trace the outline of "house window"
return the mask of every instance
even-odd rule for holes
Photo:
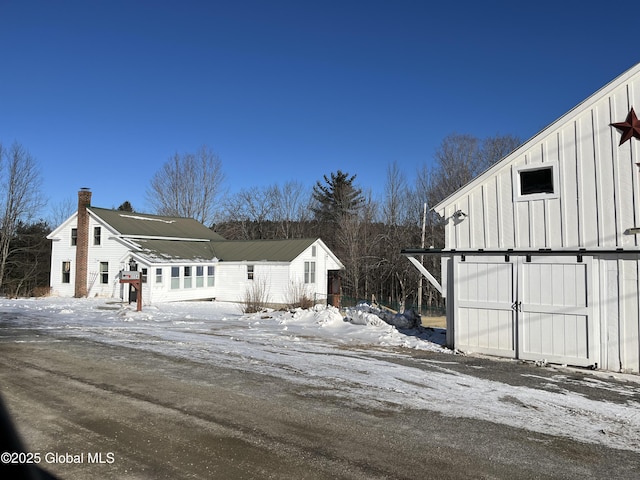
[[[147,283],[148,268],[142,268],[141,271],[141,282],[143,283]]]
[[[207,286],[212,288],[215,284],[215,267],[213,266],[208,266],[207,269]]]
[[[94,230],[94,245],[101,245],[101,227],[95,227]]]
[[[77,232],[78,234],[77,228],[72,228],[71,231],[71,244],[72,246],[76,246],[77,244],[77,236],[78,238]]]
[[[178,289],[180,286],[180,271],[179,267],[171,267],[171,289]]]
[[[316,251],[316,247],[314,244],[311,249],[311,253],[312,257],[316,257],[317,253]]]
[[[184,288],[191,288],[192,286],[192,277],[191,279],[192,271],[192,267],[188,266],[184,266]]]
[[[313,284],[317,281],[315,280],[316,274],[315,276],[316,270],[316,263],[314,262],[305,262],[304,265],[304,283],[307,284]]]
[[[535,166],[529,165],[514,167],[513,174],[513,178],[515,187],[514,192],[515,201],[524,201],[557,198],[559,195],[559,188],[558,169],[557,162],[547,162]]]
[[[254,265],[247,265],[247,279],[249,280],[253,280],[254,278]]]
[[[202,266],[197,266],[196,269],[196,286],[197,288],[202,287],[204,287],[204,267]]]
[[[103,284],[107,284],[109,283],[108,266],[108,262],[100,262],[100,283]]]
[[[70,279],[71,263],[70,261],[65,261],[63,262],[62,263],[62,283],[70,283]]]
[[[163,269],[161,268],[156,268],[155,273],[155,283],[158,284],[162,284],[163,280]]]

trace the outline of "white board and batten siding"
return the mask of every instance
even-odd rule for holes
[[[514,265],[510,262],[505,262],[503,257],[467,257],[463,263],[459,257],[455,257],[454,262],[456,285],[456,293],[451,296],[456,317],[456,323],[454,331],[456,348],[494,355],[512,357],[516,355],[514,300]]]
[[[573,364],[597,363],[604,369],[640,372],[640,264],[634,250],[640,250],[640,235],[628,234],[628,229],[640,226],[640,151],[640,140],[632,139],[619,146],[620,132],[610,124],[624,121],[632,107],[640,113],[640,63],[606,86],[535,136],[473,181],[434,208],[445,220],[445,248],[461,250],[533,250],[544,249],[563,250],[588,249],[592,256],[581,263],[571,256],[545,257],[547,264],[525,266],[523,260],[511,273],[503,258],[491,260],[485,257],[463,267],[459,257],[442,272],[455,278],[443,279],[455,305],[453,309],[456,347],[463,344],[478,351],[506,351],[505,356],[529,353],[533,357]],[[550,166],[554,176],[554,193],[533,196],[519,195],[519,171]],[[511,320],[500,293],[488,290],[496,283],[506,283],[509,275],[516,277],[516,297],[524,309],[513,314]],[[549,286],[557,274],[567,283],[562,286],[567,296],[559,305]],[[475,293],[479,298],[468,297],[469,282],[474,283],[473,276],[484,279],[488,291]],[[533,276],[538,267],[541,283],[526,290],[517,280]],[[571,283],[586,290],[572,300]],[[598,254],[598,250],[608,251],[625,248],[625,254]],[[480,333],[487,329],[498,333],[483,340]],[[553,336],[545,340],[540,331],[553,331]],[[462,220],[454,217],[459,209],[467,215]],[[485,313],[472,305],[485,302]],[[483,319],[487,312],[494,312],[491,318]],[[511,334],[513,344],[504,343]]]

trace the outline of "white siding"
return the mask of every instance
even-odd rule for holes
[[[129,251],[121,242],[113,238],[113,234],[106,225],[101,222],[97,221],[95,217],[90,216],[89,221],[89,246],[87,270],[88,297],[120,297],[121,286],[119,282],[119,271],[125,269],[124,261]],[[108,262],[108,281],[105,285],[101,283],[100,272],[100,266],[101,262]],[[101,227],[101,240],[100,245],[95,245],[94,240],[94,227]]]
[[[285,303],[286,294],[289,276],[289,263],[248,262],[220,262],[217,267],[216,278],[215,298],[222,301],[237,302],[243,301],[247,291],[255,285],[264,285],[269,303]],[[249,280],[247,276],[247,265],[254,265],[254,280]]]
[[[316,241],[313,245],[309,247],[291,263],[290,276],[290,282],[297,284],[304,284],[304,266],[305,262],[316,262],[316,274],[315,283],[307,285],[308,291],[316,301],[323,303],[327,301],[328,275],[328,270],[339,270],[342,266],[335,262],[334,258],[326,247],[322,242]],[[312,253],[314,246],[316,253],[314,257]]]
[[[621,133],[610,124],[625,121],[632,107],[640,114],[640,63],[603,88],[541,132],[475,180],[435,207],[436,211],[446,220],[445,249],[569,249],[586,248],[594,251],[589,293],[581,312],[569,315],[553,303],[547,310],[525,312],[528,344],[520,345],[520,350],[529,349],[533,355],[582,358],[585,364],[597,358],[600,368],[640,372],[640,261],[634,253],[598,254],[596,250],[639,249],[640,236],[626,233],[629,228],[640,227],[640,182],[638,164],[640,160],[640,141],[634,138],[619,146]],[[504,348],[498,337],[481,340],[478,336],[488,325],[475,332],[471,325],[482,325],[484,313],[448,306],[448,311],[456,316],[453,320],[456,342],[471,346],[500,350]],[[551,165],[557,172],[558,195],[539,195],[527,198],[517,193],[518,173],[522,168]],[[541,284],[520,293],[535,301],[537,295],[552,299],[555,292],[549,292],[548,275],[555,277],[555,266],[540,276]],[[454,278],[449,284],[450,297],[462,299],[470,286]],[[550,344],[542,344],[538,332],[557,329]],[[571,355],[556,354],[563,349],[571,351],[569,335],[577,340]],[[575,284],[584,283],[584,276],[575,270]],[[457,220],[453,215],[459,209],[468,215]],[[497,331],[506,331],[507,320]],[[449,269],[455,278],[457,269]],[[571,272],[562,278],[572,279]],[[584,336],[585,327],[591,337]],[[589,351],[580,348],[586,344]]]
[[[87,281],[88,289],[88,296],[120,297],[120,290],[118,274],[124,266],[122,262],[128,251],[126,247],[112,237],[111,233],[105,225],[97,221],[93,216],[89,218],[89,250],[87,267],[88,275]],[[71,245],[72,237],[72,229],[77,228],[77,221],[74,216],[58,233],[52,243],[51,277],[50,281],[53,295],[69,297],[75,295],[76,246]],[[65,260],[71,262],[70,283],[62,283],[62,264]],[[109,266],[108,283],[102,284],[100,280],[100,262],[107,262]],[[94,227],[101,227],[101,245],[94,245]]]
[[[640,161],[640,141],[633,139],[618,147],[620,132],[609,124],[624,121],[632,105],[640,112],[640,73],[618,85],[601,98],[593,98],[583,109],[579,108],[529,141],[499,165],[451,199],[451,203],[440,206],[439,214],[449,220],[446,230],[446,244],[448,248],[576,248],[612,248],[636,246],[638,239],[623,232],[640,222],[640,214],[638,193],[638,167],[634,164]],[[512,201],[515,188],[512,171],[519,166],[552,165],[558,167],[560,195],[556,198],[525,201]],[[459,223],[450,217],[458,209],[469,215]]]
[[[600,271],[599,279],[601,292],[599,305],[601,348],[602,368],[609,370],[619,370],[639,373],[640,369],[640,344],[638,340],[640,332],[640,292],[638,271],[640,267],[640,261],[629,257],[617,256],[608,256],[600,259],[599,265]]]
[[[76,255],[75,253],[76,247],[71,245],[71,229],[76,227],[77,223],[75,219],[72,219],[65,228],[60,231],[58,236],[52,242],[51,272],[50,277],[51,293],[56,296],[71,297],[75,294],[75,267]],[[69,283],[62,283],[62,262],[70,262],[71,266]]]

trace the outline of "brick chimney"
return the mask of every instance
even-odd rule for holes
[[[89,216],[87,208],[91,203],[92,192],[87,188],[81,188],[78,194],[77,227],[76,261],[75,280],[75,298],[87,297],[88,293],[88,259],[89,237]]]

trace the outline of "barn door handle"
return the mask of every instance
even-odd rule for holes
[[[520,301],[516,301],[511,305],[512,310],[517,311],[515,312],[521,311],[521,303]]]

